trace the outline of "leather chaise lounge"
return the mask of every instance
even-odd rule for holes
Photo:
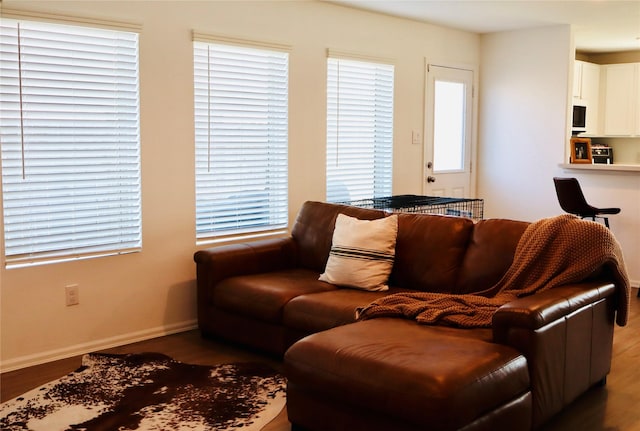
[[[355,312],[397,293],[425,292],[464,295],[485,291],[498,283],[512,265],[519,241],[531,223],[493,218],[476,222],[464,218],[423,214],[398,213],[394,257],[386,291],[372,291],[349,288],[319,280],[330,257],[336,219],[340,213],[362,220],[377,220],[390,216],[383,211],[317,202],[305,202],[299,213],[289,237],[216,247],[196,252],[194,258],[197,264],[198,323],[202,334],[228,340],[283,357],[285,374],[288,378],[287,412],[295,430],[525,430],[537,428],[591,387],[603,383],[610,370],[614,324],[625,324],[629,292],[623,264],[604,260],[581,278],[512,300],[497,308],[488,327],[465,327],[443,324],[421,324],[412,319],[382,316],[358,321]]]

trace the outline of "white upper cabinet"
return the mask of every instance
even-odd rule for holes
[[[581,93],[581,85],[582,65],[584,62],[576,60],[574,63],[574,68],[573,91],[573,99],[580,99]]]
[[[601,70],[603,74],[604,96],[604,105],[603,109],[604,121],[604,135],[611,136],[640,136],[640,63],[601,65]]]
[[[599,134],[598,122],[600,91],[600,66],[596,64],[576,60],[574,64],[573,99],[574,104],[586,106],[586,134]]]

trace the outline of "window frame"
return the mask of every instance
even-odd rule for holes
[[[141,172],[140,163],[139,25],[9,10],[3,10],[1,18],[3,27],[15,27],[15,33],[4,34],[2,93],[4,101],[2,111],[15,113],[19,118],[2,119],[2,164],[3,260],[7,268],[137,252],[142,249]],[[15,213],[9,202],[16,196],[24,201],[35,191],[40,193],[38,200],[48,198],[47,209],[39,212],[28,206],[29,214]],[[52,217],[63,222],[61,239],[51,241],[57,245],[45,246],[37,243],[53,237],[53,223],[38,221],[45,217]],[[31,179],[27,171],[16,175],[12,151],[21,146],[18,163],[23,171],[29,162],[33,165]],[[22,36],[23,29],[35,39],[38,32],[50,36],[31,40],[40,51],[29,54],[27,36]],[[115,155],[117,168],[109,172],[104,163],[86,162]],[[41,73],[34,66],[27,66],[29,57],[50,61]],[[21,225],[28,216],[31,228],[15,234],[18,217]],[[102,192],[114,190],[111,210],[106,210],[107,201]],[[56,87],[47,93],[44,86],[56,72]],[[29,149],[26,137],[30,131],[40,131]],[[95,221],[100,228],[87,224],[79,228],[81,216]],[[123,48],[101,48],[101,44],[117,40]],[[119,65],[102,74],[94,72],[107,63]],[[123,81],[117,84],[98,83],[102,76],[116,82],[115,76]],[[49,215],[56,207],[69,212],[57,216]],[[82,43],[63,42],[74,33]],[[96,74],[79,82],[80,67],[86,77],[92,71]],[[42,172],[53,177],[38,181],[36,173]],[[74,229],[85,230],[86,234],[70,234]],[[62,181],[60,188],[50,187],[57,180]],[[81,135],[80,130],[90,130],[97,133]],[[122,93],[132,97],[123,104]],[[71,79],[67,73],[71,66],[75,74]],[[44,57],[44,48],[49,49],[51,57]],[[51,110],[42,112],[42,106],[53,106]],[[54,53],[62,51],[66,54],[55,58]],[[52,162],[42,161],[53,153]],[[78,112],[77,105],[90,107]],[[94,42],[96,49],[88,49],[87,45]],[[65,110],[65,106],[75,106],[73,111]],[[84,197],[59,197],[64,194]],[[116,230],[119,234],[101,234]],[[70,184],[69,192],[61,191]],[[104,110],[105,102],[112,110]],[[125,200],[126,211],[120,209]],[[77,63],[70,65],[72,57]],[[6,72],[14,68],[13,75]],[[102,99],[95,97],[100,92]]]
[[[232,240],[281,235],[287,231],[288,223],[289,59],[290,47],[281,44],[232,38],[193,32],[194,76],[194,115],[196,163],[196,244],[206,244]],[[223,74],[231,60],[223,57],[227,55],[247,58],[247,64],[264,70],[235,70],[233,82]],[[241,112],[245,109],[251,112],[256,124],[240,124],[232,111]],[[221,172],[211,171],[219,161],[220,171],[228,169],[223,179]],[[262,94],[247,94],[252,86],[257,86]],[[243,107],[234,104],[241,99],[247,100]],[[205,66],[203,50],[206,46],[208,52]],[[220,63],[213,65],[212,51]],[[220,78],[212,82],[212,73],[217,73]],[[226,155],[222,154],[225,144],[228,150]],[[219,72],[212,72],[212,67],[219,68]],[[224,88],[226,101],[222,103]],[[255,206],[261,199],[264,204]],[[234,200],[234,193],[241,196]],[[231,211],[238,211],[232,217]],[[198,82],[206,78],[208,82]]]
[[[382,59],[359,55],[351,55],[329,50],[327,58],[327,126],[326,149],[326,201],[345,202],[387,196],[391,195],[393,170],[395,65],[392,60]],[[362,155],[368,156],[368,161],[363,164]]]

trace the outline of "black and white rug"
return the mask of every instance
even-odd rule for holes
[[[93,431],[138,430],[161,431],[228,431],[232,430],[257,431],[279,414],[285,404],[285,378],[264,364],[254,363],[241,363],[213,366],[190,365],[178,362],[165,355],[154,353],[124,355],[88,354],[83,357],[82,366],[74,372],[0,405],[0,429],[4,431]]]

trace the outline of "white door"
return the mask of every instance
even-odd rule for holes
[[[426,104],[425,135],[423,194],[429,196],[441,196],[463,198],[473,198],[471,167],[472,141],[473,71],[447,67],[427,65]]]

